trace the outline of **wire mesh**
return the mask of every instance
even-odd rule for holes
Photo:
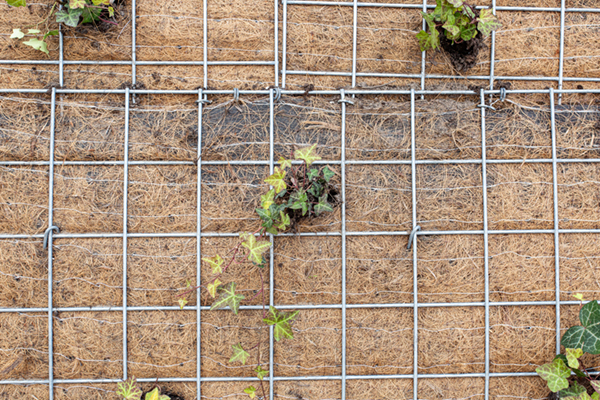
[[[235,237],[238,233],[202,231],[202,168],[208,166],[233,165],[264,166],[272,172],[274,167],[275,106],[281,95],[306,95],[305,90],[285,90],[287,77],[291,75],[310,76],[345,76],[351,78],[351,88],[338,90],[310,90],[308,94],[316,96],[339,96],[339,114],[341,130],[341,156],[339,160],[328,160],[326,164],[339,165],[341,173],[342,206],[340,230],[278,235],[282,237],[339,237],[341,241],[341,302],[334,304],[279,304],[275,301],[274,250],[270,252],[269,304],[284,309],[319,310],[333,309],[342,311],[341,368],[339,374],[280,376],[274,373],[273,328],[269,334],[269,398],[274,399],[274,381],[339,381],[341,385],[341,400],[348,398],[346,387],[351,380],[407,379],[413,382],[412,397],[418,399],[419,380],[433,378],[483,378],[485,399],[490,397],[490,377],[535,377],[535,372],[492,372],[490,366],[490,307],[554,306],[556,314],[556,351],[560,350],[561,305],[575,305],[579,302],[561,300],[559,247],[561,235],[584,233],[599,234],[600,228],[560,228],[557,175],[559,165],[600,163],[600,158],[557,158],[556,93],[559,106],[563,94],[599,94],[600,90],[563,90],[563,82],[600,82],[600,78],[564,76],[565,18],[566,13],[599,13],[600,9],[566,7],[566,0],[561,0],[560,7],[522,7],[498,6],[494,0],[491,7],[494,11],[550,12],[560,13],[559,67],[557,76],[508,76],[495,74],[496,35],[492,32],[490,71],[488,75],[471,76],[427,74],[425,66],[426,54],[422,54],[419,74],[359,72],[357,67],[358,17],[364,8],[391,8],[425,10],[433,7],[424,0],[422,4],[377,3],[282,0],[281,50],[279,44],[279,3],[275,0],[273,11],[275,47],[273,61],[214,61],[208,59],[208,27],[207,0],[203,1],[203,59],[194,61],[140,61],[136,54],[136,4],[133,0],[131,24],[131,61],[81,60],[64,60],[63,31],[59,35],[59,60],[0,60],[0,64],[58,65],[59,87],[50,89],[50,151],[48,161],[28,161],[0,160],[1,167],[48,166],[48,228],[54,221],[55,166],[123,166],[123,193],[122,232],[106,233],[48,233],[48,307],[2,307],[0,313],[48,313],[48,375],[47,379],[0,380],[0,385],[19,384],[48,384],[50,400],[54,398],[55,384],[94,384],[118,382],[128,377],[128,312],[179,310],[177,306],[128,306],[128,259],[128,240],[144,238],[196,238],[196,284],[201,284],[201,239]],[[61,239],[112,239],[122,240],[122,306],[56,306],[53,297],[54,272],[53,241]],[[57,312],[73,313],[88,311],[122,313],[122,376],[104,379],[56,379],[54,371],[54,319]],[[123,160],[59,160],[55,157],[57,109],[57,96],[69,94],[100,94],[123,95],[125,124],[124,129]],[[134,166],[185,166],[197,168],[196,193],[196,230],[176,232],[129,232],[128,192],[131,186],[129,168]],[[130,102],[145,94],[180,95],[198,96],[197,113],[198,144],[196,161],[131,160],[129,156],[131,115]],[[483,237],[484,279],[484,301],[428,302],[420,301],[417,278],[420,264],[418,238],[444,235],[479,235]],[[555,277],[554,300],[516,301],[491,301],[490,294],[489,240],[492,235],[553,235]],[[269,160],[203,160],[202,148],[205,106],[208,95],[269,95]],[[480,307],[485,311],[484,372],[444,373],[419,373],[419,309]],[[358,309],[412,309],[413,354],[412,373],[384,374],[349,374],[347,350],[347,311]],[[351,237],[393,237],[401,247],[412,231],[415,236],[410,259],[412,267],[412,302],[349,303],[347,289],[347,243]],[[410,165],[411,213],[410,230],[353,231],[347,229],[346,190],[347,168],[362,165]],[[553,228],[518,229],[488,228],[488,166],[511,164],[552,164]],[[425,165],[481,165],[483,216],[481,229],[418,229],[417,167]],[[352,42],[351,71],[309,71],[288,69],[288,8],[312,5],[327,7],[352,7]],[[423,159],[416,156],[416,95],[479,96],[481,121],[481,157],[462,159]],[[490,107],[484,97],[509,94],[548,94],[551,123],[551,158],[488,158],[488,143],[486,137],[486,110]],[[369,160],[347,159],[347,107],[353,107],[348,97],[373,95],[410,96],[410,158],[375,159]],[[272,66],[275,89],[259,90],[149,90],[136,88],[137,65],[203,65],[203,88],[208,88],[209,66]],[[101,89],[77,89],[64,87],[64,65],[131,65],[131,88],[105,90]],[[195,382],[197,398],[201,398],[201,382],[255,381],[256,378],[236,376],[203,376],[201,366],[201,312],[210,308],[199,303],[183,309],[196,312],[196,377],[158,377],[159,382]],[[420,80],[420,90],[358,89],[359,78],[382,77]],[[426,79],[480,80],[489,82],[489,90],[426,90]],[[538,90],[494,90],[497,80],[555,81],[558,89]],[[42,239],[44,234],[23,234],[0,232],[0,240]],[[39,94],[49,93],[47,89],[14,89],[0,88],[0,93]],[[261,305],[246,305],[241,310],[260,310]],[[140,378],[139,382],[154,382],[156,378]]]

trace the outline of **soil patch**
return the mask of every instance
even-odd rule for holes
[[[480,49],[485,47],[483,36],[479,33],[471,40],[458,43],[454,43],[446,37],[441,28],[437,28],[440,32],[440,40],[441,46],[450,58],[453,66],[457,71],[466,71],[475,66]]]

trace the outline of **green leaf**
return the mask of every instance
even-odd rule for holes
[[[477,34],[477,30],[474,25],[471,25],[470,27],[461,31],[460,38],[465,41],[468,41],[474,38]]]
[[[268,233],[272,233],[270,234],[277,235],[278,233],[277,228],[272,226],[266,229],[267,234]]]
[[[53,30],[45,33],[43,39],[44,40],[49,36],[55,36],[59,35],[59,31],[57,30]]]
[[[312,168],[308,171],[307,176],[309,180],[312,180],[319,176],[319,170],[315,168]]]
[[[110,0],[92,0],[92,3],[97,6],[100,5],[105,5],[109,6],[110,4]]]
[[[291,222],[289,215],[281,211],[280,214],[281,219],[280,220],[280,224],[276,227],[279,229],[283,231],[284,231],[290,226]]]
[[[56,23],[64,23],[68,26],[77,27],[78,23],[79,23],[79,19],[83,11],[84,10],[78,9],[76,10],[70,9],[66,10],[61,10],[56,13]]]
[[[180,309],[183,309],[188,302],[185,298],[180,298],[178,301],[178,303],[180,307]]]
[[[270,206],[274,203],[275,191],[276,190],[272,189],[265,194],[260,196],[261,202],[261,207],[266,210],[268,210]]]
[[[236,283],[232,282],[226,286],[222,286],[218,288],[218,296],[215,300],[211,306],[210,310],[220,309],[223,308],[228,307],[237,315],[239,310],[240,302],[245,298],[243,295],[239,295],[235,293]]]
[[[579,368],[579,363],[578,358],[582,356],[583,355],[583,351],[579,348],[575,349],[571,348],[566,348],[566,356],[568,361],[568,365],[570,368],[577,369]]]
[[[295,151],[294,155],[296,159],[304,160],[307,166],[309,166],[315,161],[321,160],[321,157],[317,156],[315,150],[317,146],[317,144],[313,144],[312,146],[300,149]]]
[[[122,396],[126,400],[140,400],[142,395],[141,389],[136,385],[136,381],[134,376],[126,381],[117,383],[118,390],[116,392],[117,396]]]
[[[81,24],[91,23],[99,20],[99,17],[102,11],[103,10],[99,8],[85,7],[87,8],[83,9],[82,15],[82,19]]]
[[[333,211],[333,207],[327,201],[327,194],[325,194],[320,198],[319,199],[319,203],[314,206],[314,210],[316,215],[318,215],[323,212],[331,212]]]
[[[26,5],[26,0],[7,0],[7,4],[10,6],[17,7],[25,7]]]
[[[278,163],[280,164],[281,169],[290,168],[291,168],[292,162],[291,164],[291,160],[288,160],[283,157],[280,157],[279,161],[278,159]]]
[[[232,345],[233,350],[233,354],[229,361],[230,363],[234,362],[239,361],[245,366],[246,362],[250,355],[247,351],[244,350],[240,342],[239,344]]]
[[[323,168],[323,176],[326,182],[329,182],[331,178],[336,174],[332,171],[331,171],[327,166]]]
[[[245,389],[244,388],[244,393],[248,394],[248,396],[252,399],[254,399],[256,396],[256,388],[253,387],[255,386],[251,386]]]
[[[287,187],[284,180],[286,173],[285,171],[278,167],[274,167],[274,174],[266,178],[264,182],[274,187],[275,193],[279,193]]]
[[[478,18],[477,29],[485,36],[490,36],[491,32],[496,30],[502,26],[502,25],[493,13],[491,9],[482,9]]]
[[[559,392],[559,398],[576,397],[583,393],[587,394],[587,390],[583,386],[576,382],[572,382],[570,386],[568,388],[564,389]]]
[[[207,290],[213,299],[214,298],[216,297],[216,293],[218,288],[222,283],[219,279],[217,279],[213,282],[208,284],[207,286]]]
[[[590,384],[595,391],[596,393],[594,394],[598,394],[600,391],[600,382],[596,380],[592,380],[591,382],[590,380]]]
[[[570,328],[563,336],[560,343],[566,348],[581,348],[584,352],[592,354],[600,354],[600,305],[595,300],[588,303],[582,307],[579,315],[582,326],[575,326]]]
[[[439,47],[439,36],[437,35],[434,37],[430,35],[425,31],[421,30],[416,36],[419,42],[420,50],[423,51],[433,50]],[[437,44],[436,42],[436,38],[437,36]]]
[[[595,392],[591,395],[591,399],[594,400],[600,400],[600,396],[598,392],[597,391]]]
[[[262,368],[262,366],[258,365],[254,370],[257,374],[258,379],[263,380],[265,376],[269,375],[269,371]]]
[[[455,25],[451,24],[448,22],[442,26],[446,31],[446,37],[451,40],[456,40],[460,37],[461,33],[460,28]]]
[[[145,400],[170,400],[170,397],[166,395],[161,395],[159,390],[158,388],[154,388],[151,392],[146,393]]]
[[[30,40],[26,41],[23,42],[23,44],[30,46],[37,50],[39,50],[47,54],[49,54],[49,52],[47,48],[47,44],[43,41],[35,38],[31,38]]]
[[[561,390],[570,387],[567,379],[570,375],[570,370],[565,364],[562,359],[557,358],[551,363],[545,364],[537,368],[536,371],[543,379],[547,381],[548,386],[551,391],[556,393]]]
[[[288,312],[280,312],[274,307],[270,305],[268,316],[262,320],[267,324],[274,326],[274,336],[277,342],[284,338],[293,339],[293,333],[291,327],[291,323],[300,311]]]
[[[109,17],[114,17],[114,8],[111,6],[109,6],[108,9]]]
[[[571,296],[579,300],[580,301],[584,301],[584,299],[583,294],[579,293],[577,293]],[[14,29],[13,31],[15,31]]]
[[[202,258],[202,260],[206,262],[210,265],[213,274],[218,274],[222,273],[222,270],[221,265],[222,265],[224,261],[219,255],[215,255],[215,256],[208,258]]]
[[[474,11],[470,5],[464,4],[463,11],[463,13],[472,20],[473,19],[476,17]]]
[[[464,2],[463,0],[447,0],[448,2],[449,3],[456,8],[458,8],[462,6]]]
[[[86,6],[87,4],[85,0],[69,0],[69,8],[72,9],[81,9],[86,8]]]
[[[316,197],[320,197],[322,192],[323,186],[317,182],[313,182],[311,186],[308,190],[308,192],[312,194]]]
[[[262,226],[269,228],[273,225],[273,221],[271,215],[271,211],[260,208],[255,209],[255,210],[259,216],[264,222]]]
[[[13,32],[10,37],[12,39],[21,39],[26,35],[20,30],[22,29],[13,29]]]
[[[246,235],[246,241],[242,242],[242,246],[247,248],[249,252],[249,256],[248,257],[249,261],[259,264],[262,262],[262,254],[269,250],[271,243],[265,240],[257,241],[255,235]]]

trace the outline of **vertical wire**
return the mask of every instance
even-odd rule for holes
[[[207,0],[203,0],[203,80],[203,87],[206,89],[208,85],[208,77],[207,70],[208,66],[207,61],[208,63],[207,56],[207,31],[208,33],[207,26]]]
[[[49,232],[48,239],[48,328],[48,341],[49,363],[49,399],[53,400],[54,396],[53,357],[54,357],[53,350],[53,248],[52,231]],[[49,167],[49,189],[48,212],[48,228],[53,227],[53,200],[54,178],[54,158],[55,136],[55,118],[56,96],[56,88],[53,87],[51,93],[50,142]]]
[[[342,400],[346,400],[346,380],[347,360],[346,356],[347,350],[346,323],[346,264],[346,198],[345,188],[346,180],[346,155],[345,157],[346,145],[345,135],[346,133],[346,107],[345,94],[343,89],[341,89],[341,148],[341,194],[342,198],[341,215],[341,227],[342,273],[341,281],[342,289],[342,355],[342,375],[341,390]]]
[[[275,82],[275,86],[279,88],[279,31],[278,0],[274,0],[274,62]]]
[[[274,174],[274,89],[269,91],[270,116],[269,139],[269,168],[270,174]],[[273,385],[274,379],[274,372],[273,368],[274,364],[274,326],[270,324],[269,329],[269,399],[273,400],[274,394],[274,389]],[[269,272],[270,276],[269,285],[269,306],[272,307],[274,303],[274,239],[272,234],[269,234],[271,243],[271,246],[269,252]]]
[[[282,65],[281,69],[282,79],[282,88],[285,89],[286,82],[287,54],[287,0],[282,0],[283,6],[283,12],[282,21],[283,25],[282,38]]]
[[[128,214],[128,184],[129,150],[129,107],[130,97],[129,88],[126,86],[125,93],[125,127],[124,150],[124,174],[123,197],[123,269],[122,273],[123,287],[123,361],[123,380],[127,380],[128,376],[127,351],[127,273],[128,234],[127,224]]]
[[[491,37],[491,41],[490,62],[491,60],[490,69],[490,87],[489,85],[490,90],[493,90],[494,86],[495,63],[495,46],[496,32],[492,30]],[[492,11],[495,16],[496,14],[496,0],[492,0]],[[491,99],[491,94],[490,97]]]
[[[485,300],[485,363],[485,400],[489,400],[489,388],[490,358],[489,337],[490,324],[489,317],[489,256],[488,241],[489,237],[488,226],[487,201],[487,166],[486,143],[485,101],[484,94],[484,90],[480,88],[481,127],[482,149],[481,147],[482,165],[483,209],[483,218],[484,260]]]
[[[563,79],[564,57],[564,50],[565,28],[565,0],[561,0],[560,25],[560,43],[559,64],[558,89],[562,91],[563,85]],[[562,93],[558,93],[558,103],[560,106],[562,99]]]
[[[136,0],[132,0],[132,55],[131,53],[132,61],[132,88],[136,87],[137,72],[136,69],[136,18],[137,20],[136,11]],[[135,94],[132,99],[135,104]]]
[[[202,89],[198,89],[198,117],[197,121],[198,125],[197,154],[197,217],[196,221],[197,225],[196,246],[196,286],[198,286],[196,293],[197,299],[196,317],[197,321],[197,350],[196,354],[197,362],[197,400],[201,399],[201,315],[201,231],[201,194],[202,172],[202,164],[201,160],[202,150],[202,130],[203,96]]]
[[[426,60],[426,53],[424,50],[421,55],[421,90],[425,90],[425,80]],[[427,0],[423,0],[423,10],[422,10],[425,14],[427,11]],[[422,29],[425,30],[427,29],[426,21],[423,18],[422,25]],[[421,97],[422,101],[424,99],[424,95],[422,93]]]
[[[352,88],[356,87],[356,83],[357,61],[357,10],[358,8],[357,4],[357,0],[353,0],[353,31],[352,54]]]
[[[550,99],[551,119],[552,153],[553,188],[553,208],[554,230],[555,264],[555,278],[556,324],[556,354],[560,354],[560,268],[559,235],[558,202],[557,175],[556,131],[555,110],[554,89],[550,87],[549,92]]]
[[[413,251],[413,399],[418,400],[418,285],[417,278],[418,274],[417,251],[417,234],[416,232],[412,243]],[[416,181],[416,172],[415,155],[416,151],[415,138],[416,134],[415,123],[415,92],[413,87],[410,94],[411,106],[411,181],[412,203],[412,228],[414,232],[417,226],[417,218]]]

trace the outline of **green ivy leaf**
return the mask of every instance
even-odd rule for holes
[[[259,264],[262,262],[262,254],[269,250],[271,243],[265,240],[257,241],[255,235],[247,235],[245,240],[242,244],[242,246],[247,248],[249,252],[249,256],[248,257],[249,261]]]
[[[109,17],[114,17],[114,8],[111,6],[109,6],[108,9]]]
[[[22,29],[13,29],[13,32],[10,37],[12,39],[21,39],[26,35],[20,30]]]
[[[97,6],[100,5],[104,5],[109,6],[110,4],[110,0],[92,0],[92,3]]]
[[[49,36],[57,36],[59,35],[59,31],[57,30],[53,30],[45,33],[43,39],[44,40]]]
[[[274,202],[275,195],[275,191],[276,190],[272,189],[265,194],[260,196],[261,201],[261,205],[263,209],[267,210]]]
[[[315,168],[312,168],[308,171],[307,176],[309,180],[312,180],[319,176],[319,170]]]
[[[292,165],[291,160],[288,160],[283,157],[279,157],[281,158],[277,161],[280,165],[281,169],[291,168]]]
[[[464,2],[463,0],[447,0],[448,2],[449,3],[456,8],[458,8],[462,6]]]
[[[502,26],[502,25],[498,20],[491,9],[482,9],[478,18],[477,29],[485,36],[490,36],[491,32],[496,30]]]
[[[567,388],[560,391],[559,392],[559,398],[563,399],[564,398],[578,397],[579,396],[583,393],[587,394],[587,390],[583,386],[576,382],[572,382],[570,386]]]
[[[274,187],[275,193],[279,193],[287,187],[284,180],[286,173],[285,171],[278,167],[274,167],[274,174],[266,178],[264,182]]]
[[[68,26],[77,27],[78,23],[79,23],[79,19],[83,11],[84,10],[78,9],[76,10],[70,9],[66,10],[61,10],[56,13],[56,23],[64,23]]]
[[[262,366],[258,365],[254,370],[257,374],[258,379],[263,380],[265,376],[269,375],[269,371],[262,368]]]
[[[87,7],[83,9],[82,15],[82,19],[81,24],[91,23],[99,20],[99,17],[102,11],[100,8],[97,8]]]
[[[270,305],[268,316],[262,320],[267,324],[274,326],[274,336],[277,342],[284,338],[293,339],[293,332],[291,328],[291,323],[300,311],[288,312],[280,312],[274,307]]]
[[[570,375],[571,370],[566,366],[562,359],[557,358],[551,363],[545,364],[537,368],[536,367],[536,371],[543,379],[547,381],[548,386],[551,391],[556,393],[561,390],[570,387],[567,379]]]
[[[213,299],[214,297],[215,299],[217,290],[222,283],[218,278],[213,282],[208,284],[207,286],[207,290],[209,294],[210,294]]]
[[[333,207],[327,201],[327,194],[325,194],[320,198],[319,199],[319,203],[314,206],[314,210],[316,215],[318,215],[323,212],[331,212],[333,211]]]
[[[154,388],[152,391],[147,393],[145,397],[145,400],[170,400],[170,396],[160,394],[159,388]]]
[[[47,48],[47,44],[43,41],[36,38],[31,38],[30,40],[26,41],[23,42],[23,44],[30,46],[37,50],[39,50],[45,53],[45,54],[49,54],[49,52]]]
[[[247,351],[244,350],[240,342],[239,344],[232,345],[233,350],[233,354],[229,361],[230,363],[234,362],[239,361],[245,366],[246,362],[250,355]]]
[[[579,363],[578,358],[582,356],[583,355],[583,351],[579,348],[575,349],[571,348],[566,348],[566,357],[568,361],[568,364],[567,364],[570,368],[577,369],[579,368]]]
[[[577,299],[582,302],[583,300],[584,302],[584,299],[583,294],[579,293],[577,293],[571,296]],[[14,29],[13,31],[15,31]]]
[[[419,42],[420,50],[423,51],[434,50],[438,48],[440,44],[439,39],[439,34],[436,29],[434,34],[430,35],[425,31],[421,30],[416,36]]]
[[[126,381],[117,383],[118,390],[116,392],[117,396],[122,396],[126,400],[140,400],[142,395],[141,389],[136,385],[136,381],[134,376]]]
[[[595,300],[588,303],[581,308],[579,316],[582,326],[575,326],[570,328],[563,336],[560,343],[566,348],[581,348],[584,352],[592,354],[600,354],[600,305]]]
[[[249,388],[244,389],[244,393],[248,394],[248,396],[252,399],[254,399],[256,396],[256,388],[253,386],[247,387]]]
[[[265,222],[261,225],[267,228],[270,228],[273,224],[272,216],[271,211],[260,208],[255,209],[255,210],[261,219],[261,220]]]
[[[313,144],[312,146],[300,149],[295,151],[294,155],[296,159],[304,160],[307,166],[309,166],[315,161],[321,160],[321,157],[317,156],[315,150],[317,146],[317,144]]]
[[[332,171],[331,171],[327,166],[323,168],[323,176],[326,182],[329,182],[331,178],[336,174]]]
[[[281,211],[280,214],[280,224],[276,227],[279,229],[283,231],[284,231],[290,226],[291,222],[289,215]]]
[[[447,22],[441,27],[445,29],[446,33],[446,37],[451,40],[456,40],[460,37],[461,33],[460,28],[455,25],[451,24]]]
[[[591,395],[591,399],[594,400],[600,400],[600,395],[597,391],[595,392]]]
[[[17,7],[25,7],[26,5],[26,0],[7,0],[7,4],[10,6]]]
[[[178,301],[178,303],[180,307],[180,309],[183,309],[188,302],[185,298],[180,298]]]
[[[218,274],[222,273],[222,270],[221,265],[222,265],[224,261],[219,255],[215,255],[215,256],[208,258],[202,258],[202,260],[208,263],[212,270],[213,275],[214,274]]]
[[[322,192],[323,186],[317,182],[313,182],[311,186],[308,190],[309,193],[313,194],[313,196],[318,197],[320,197]]]
[[[464,4],[463,13],[472,20],[473,19],[476,17],[475,13],[471,6],[467,4]]]
[[[477,30],[473,24],[469,28],[461,30],[460,38],[465,41],[468,41],[474,38],[477,34]]]
[[[69,0],[69,8],[72,9],[81,9],[86,8],[86,6],[87,4],[85,0]]]
[[[237,315],[239,310],[240,303],[245,297],[241,295],[235,293],[236,283],[232,282],[226,286],[222,286],[218,288],[218,296],[215,300],[211,306],[210,310],[213,310],[228,307]]]
[[[591,382],[590,380],[590,384],[595,391],[595,394],[598,394],[600,391],[600,382],[596,380],[592,380]]]

